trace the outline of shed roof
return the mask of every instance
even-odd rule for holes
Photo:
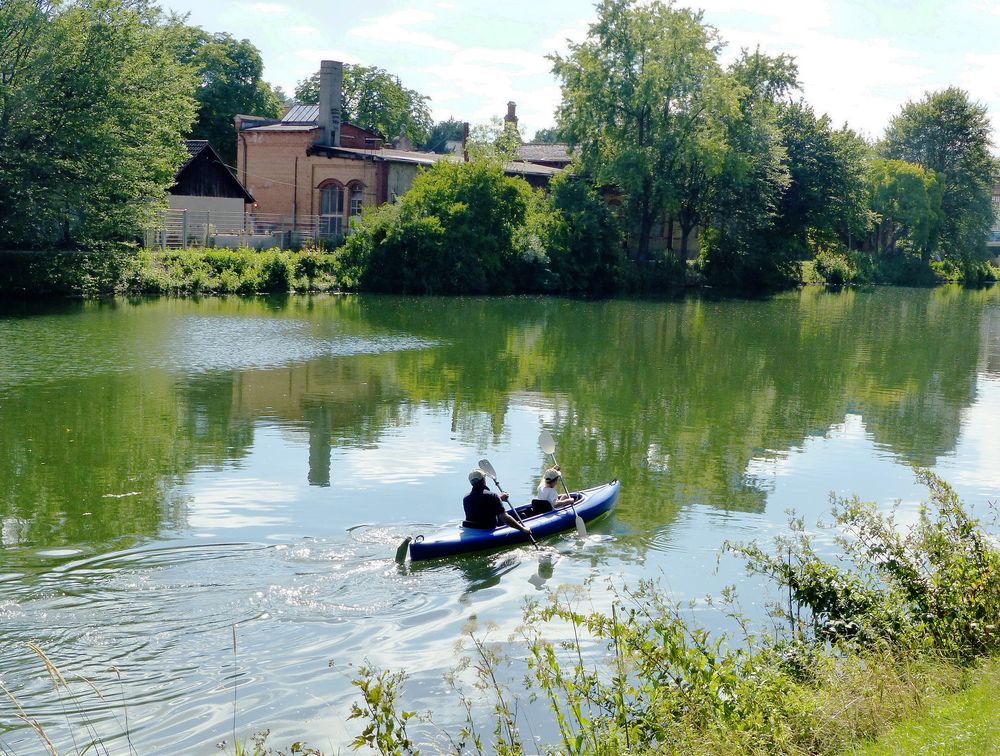
[[[253,202],[254,198],[223,162],[207,140],[185,140],[184,145],[188,152],[188,157],[177,170],[174,185],[168,189],[168,193],[176,195],[219,196],[239,196],[246,202]]]
[[[527,143],[519,146],[517,152],[517,159],[532,162],[560,162],[569,163],[572,159],[572,148],[564,143]]]

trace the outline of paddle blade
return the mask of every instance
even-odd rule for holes
[[[401,564],[405,561],[408,551],[408,546],[412,539],[410,536],[407,536],[396,549],[395,561]]]
[[[588,536],[584,521],[578,513],[575,518],[576,529],[579,537],[585,539],[588,537]]]
[[[538,441],[542,451],[546,454],[553,454],[555,450],[555,442],[551,434],[547,429],[544,429],[540,432]]]
[[[490,477],[495,480],[497,476],[496,472],[492,465],[488,459],[481,459],[478,463],[478,467]]]

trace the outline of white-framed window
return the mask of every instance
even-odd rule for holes
[[[328,235],[339,235],[343,233],[344,217],[344,188],[338,184],[328,184],[321,189],[320,213],[321,217],[321,233]]]
[[[362,212],[363,202],[363,198],[364,188],[359,184],[353,184],[350,189],[350,216],[360,216]]]

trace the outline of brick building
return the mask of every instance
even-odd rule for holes
[[[256,200],[254,213],[284,217],[290,226],[318,224],[321,236],[335,237],[347,233],[350,217],[360,215],[362,208],[393,201],[410,187],[420,167],[430,166],[439,160],[462,160],[461,155],[444,155],[414,150],[404,140],[388,145],[383,136],[341,120],[343,71],[342,63],[322,60],[320,74],[320,105],[293,105],[280,120],[241,115],[236,115],[237,145],[237,177]],[[508,164],[506,173],[523,177],[532,185],[544,187],[561,167],[518,161]]]

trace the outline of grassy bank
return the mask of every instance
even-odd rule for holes
[[[313,250],[300,251],[229,249],[150,250],[127,245],[108,245],[83,251],[0,251],[0,295],[25,297],[42,296],[92,297],[142,295],[227,294],[279,293],[291,291],[328,291],[339,289],[336,254]]]
[[[919,715],[905,719],[891,728],[875,741],[851,751],[852,756],[882,756],[886,754],[947,754],[951,756],[979,756],[983,754],[1000,753],[1000,704],[995,691],[1000,690],[1000,658],[984,661],[963,673],[965,688],[951,695],[932,700]]]

